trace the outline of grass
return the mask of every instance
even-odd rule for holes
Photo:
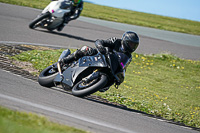
[[[84,2],[84,9],[81,15],[83,16],[112,21],[130,24],[142,26],[155,28],[157,29],[173,31],[197,35],[200,35],[200,22],[187,20],[183,19],[179,19],[175,18],[162,16],[133,11],[120,9],[116,8],[113,8],[105,6],[96,5],[89,3]],[[31,7],[35,8],[42,9],[47,6],[50,1],[51,0],[41,0],[43,1],[37,0],[0,0],[0,2],[8,3],[18,5]]]
[[[138,110],[168,119],[183,123],[189,126],[200,128],[200,98],[199,100],[200,92],[200,61],[184,60],[171,55],[164,54],[156,55],[151,55],[133,54],[133,60],[127,70],[126,74],[126,78],[123,84],[121,84],[118,90],[113,87],[104,93],[96,93],[96,95],[103,97],[111,101],[126,105],[130,108]],[[82,11],[82,16],[90,17],[112,21],[119,22],[148,27],[191,34],[200,35],[200,22],[185,20],[144,13],[96,5],[85,3],[83,13]],[[27,61],[32,63],[34,67],[40,71],[52,63],[56,62],[62,50],[50,50],[48,51],[34,50],[32,51],[25,52],[13,58],[22,61]],[[47,0],[0,0],[1,2],[36,8],[42,9],[51,1]],[[0,126],[17,125],[13,130],[17,127],[19,127],[19,132],[29,128],[23,127],[24,123],[20,125],[14,119],[9,125],[9,119],[1,116],[0,121]],[[6,132],[10,132],[6,127],[0,128]],[[38,131],[43,130],[42,126]],[[21,115],[17,118],[20,119]],[[18,117],[18,113],[16,117]]]
[[[177,122],[183,123],[189,126],[200,128],[200,98],[199,100],[200,92],[200,61],[185,60],[168,54],[146,55],[133,53],[133,59],[127,70],[126,75],[125,81],[119,86],[119,90],[112,87],[104,93],[97,92],[95,94],[102,97],[107,99],[112,102],[116,102],[125,105],[129,108],[141,111],[158,116],[162,117],[169,120],[173,120]],[[43,69],[55,62],[56,62],[63,49],[57,50],[47,50],[43,51],[39,50],[36,50],[25,52],[13,57],[13,59],[31,62],[35,68],[41,71]]]
[[[86,132],[81,130],[66,126],[51,122],[44,117],[42,116],[38,116],[34,114],[30,113],[26,113],[14,111],[1,107],[0,108],[0,132],[3,133],[86,133]]]

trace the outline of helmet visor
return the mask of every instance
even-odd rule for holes
[[[138,42],[127,41],[127,44],[126,45],[133,51],[135,51],[136,50],[138,46]]]

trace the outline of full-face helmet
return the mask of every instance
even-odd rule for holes
[[[130,53],[134,52],[137,48],[139,44],[139,38],[137,34],[135,32],[131,31],[128,31],[124,33],[121,40],[123,41],[121,42],[122,44],[123,51],[126,52]]]

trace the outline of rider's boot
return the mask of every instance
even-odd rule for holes
[[[71,54],[66,57],[62,59],[62,61],[64,64],[68,64],[76,60],[76,58],[74,54]]]
[[[75,52],[62,59],[61,60],[61,64],[68,64],[79,59],[80,58],[84,56],[83,52],[80,50],[76,50]]]

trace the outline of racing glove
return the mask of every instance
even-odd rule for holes
[[[100,40],[97,40],[95,43],[96,48],[101,52],[99,53],[106,54],[106,48],[103,46],[102,45]]]

